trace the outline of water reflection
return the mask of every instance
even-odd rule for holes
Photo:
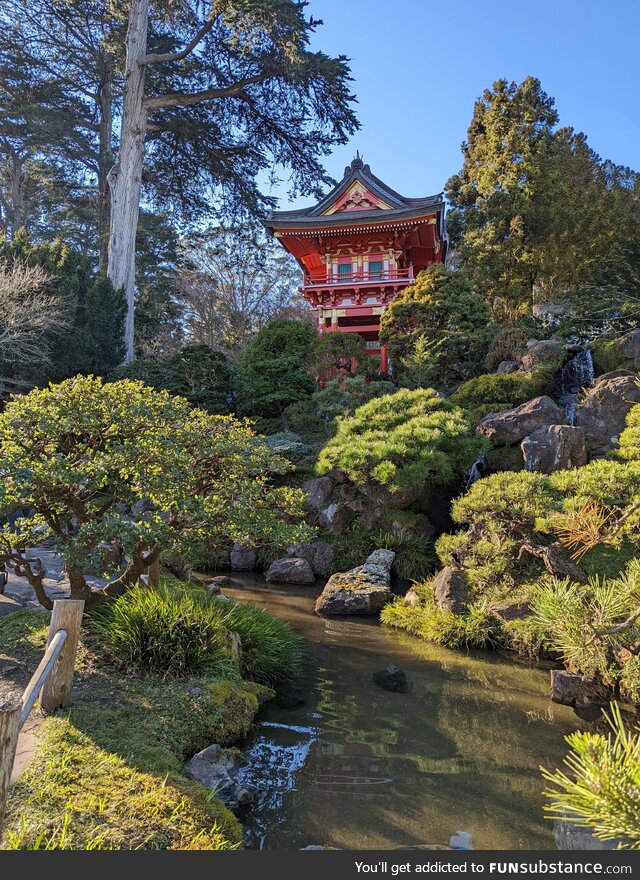
[[[566,749],[562,737],[576,726],[573,712],[548,701],[548,672],[510,663],[494,655],[454,653],[384,629],[368,619],[321,619],[313,613],[314,588],[277,588],[246,577],[238,590],[224,591],[235,598],[255,601],[288,620],[302,633],[309,647],[309,661],[302,685],[308,697],[306,704],[287,709],[268,703],[248,747],[245,780],[258,786],[260,796],[245,821],[248,847],[295,850],[312,844],[354,849],[380,849],[430,844],[445,845],[462,829],[472,836],[475,847],[485,849],[555,849],[552,824],[543,818],[539,765],[559,765]],[[409,693],[389,693],[374,683],[371,675],[393,663],[405,671],[412,685]]]

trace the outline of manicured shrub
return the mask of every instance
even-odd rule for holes
[[[397,390],[393,383],[389,381],[367,381],[359,376],[345,379],[335,379],[326,383],[324,387],[315,393],[313,399],[317,416],[327,424],[337,418],[353,414],[358,408],[373,399],[393,393]]]
[[[632,407],[627,416],[626,421],[626,427],[620,436],[619,445],[619,455],[624,459],[631,461],[640,461],[640,404]]]
[[[453,402],[464,408],[474,410],[480,407],[492,407],[494,411],[511,408],[523,403],[548,391],[551,378],[548,372],[542,370],[529,373],[520,371],[509,374],[502,374],[494,373],[482,375],[471,379],[464,383],[452,397]]]
[[[543,770],[544,779],[553,787],[544,792],[551,802],[547,810],[551,818],[565,819],[568,815],[572,823],[588,828],[602,840],[618,840],[622,849],[640,849],[640,800],[637,795],[640,772],[640,729],[629,730],[617,705],[613,704],[607,719],[610,729],[608,734],[575,731],[565,738],[571,750],[565,761],[566,770]]]
[[[284,458],[293,463],[297,463],[312,453],[312,447],[304,442],[298,434],[291,432],[279,432],[269,436],[266,441],[266,445],[276,454]]]
[[[502,361],[518,362],[526,350],[526,345],[530,335],[523,329],[513,327],[499,330],[490,342],[485,360],[485,366],[487,370],[492,371],[496,369]]]
[[[336,434],[321,452],[318,461],[318,473],[325,474],[336,468],[357,484],[364,484],[370,481],[386,487],[392,492],[411,487],[421,491],[438,486],[443,486],[462,476],[485,446],[483,439],[471,434],[469,425],[462,410],[452,405],[432,389],[403,390],[375,399],[358,408],[354,414],[339,420]]]

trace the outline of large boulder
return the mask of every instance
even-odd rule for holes
[[[476,433],[486,436],[494,446],[513,445],[520,442],[540,427],[556,424],[562,424],[564,420],[564,413],[549,396],[541,396],[526,402],[515,408],[495,413],[491,413],[484,417],[475,427]]]
[[[215,790],[215,794],[231,809],[250,803],[255,793],[237,780],[237,772],[239,768],[237,759],[217,744],[212,744],[192,757],[185,766],[183,774],[187,778],[195,780],[211,790]]]
[[[271,563],[266,575],[267,582],[272,583],[299,584],[312,584],[315,580],[315,576],[310,564],[306,559],[293,557],[278,559]]]
[[[565,340],[548,339],[550,340],[530,340],[528,341],[526,350],[521,359],[523,368],[527,371],[531,371],[543,365],[559,368],[569,357]]]
[[[364,564],[344,573],[337,573],[331,576],[322,593],[317,600],[315,608],[316,612],[330,615],[334,614],[349,615],[376,614],[394,597],[390,589],[390,574],[395,552],[384,549],[377,549],[369,556]]]
[[[584,430],[588,450],[594,456],[604,455],[617,445],[620,433],[624,430],[626,417],[630,409],[640,401],[640,388],[635,374],[617,371],[613,374],[606,374],[598,378],[576,411],[575,424]]]
[[[627,361],[629,366],[639,370],[640,366],[640,329],[635,329],[628,333],[619,340],[618,346],[618,350],[621,356]]]
[[[328,577],[332,570],[334,555],[334,550],[331,544],[324,541],[317,541],[308,543],[301,543],[288,547],[287,551],[290,556],[300,558],[306,560],[309,564],[314,574],[318,577]]]
[[[438,574],[435,578],[433,584],[435,600],[440,610],[460,614],[466,611],[471,598],[471,594],[464,571],[448,564]]]
[[[230,565],[232,570],[237,571],[245,571],[255,569],[257,562],[257,555],[255,550],[236,543],[230,554]]]
[[[334,489],[334,481],[327,476],[307,480],[302,486],[303,491],[307,494],[306,505],[313,510],[319,510],[325,507]]]
[[[579,467],[587,463],[587,451],[584,432],[582,428],[571,426],[554,424],[539,428],[521,442],[521,446],[526,470],[549,474],[555,471]]]

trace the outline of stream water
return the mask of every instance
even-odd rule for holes
[[[246,751],[245,781],[255,784],[260,796],[244,821],[248,848],[295,849],[316,845],[360,850],[457,843],[479,849],[555,849],[552,822],[543,818],[543,782],[538,766],[558,767],[567,749],[562,737],[577,726],[573,711],[551,703],[548,696],[548,671],[511,663],[495,654],[451,652],[388,629],[367,618],[319,618],[312,609],[320,587],[286,587],[269,585],[255,577],[238,577],[238,588],[223,591],[235,599],[253,601],[291,623],[308,645],[308,662],[299,686],[306,702],[287,708],[271,701],[261,712]],[[412,686],[409,693],[390,693],[374,683],[371,676],[392,663],[404,669]]]

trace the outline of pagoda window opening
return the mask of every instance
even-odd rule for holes
[[[383,276],[383,270],[384,266],[382,258],[369,261],[368,268],[369,276],[369,280],[381,280]]]

